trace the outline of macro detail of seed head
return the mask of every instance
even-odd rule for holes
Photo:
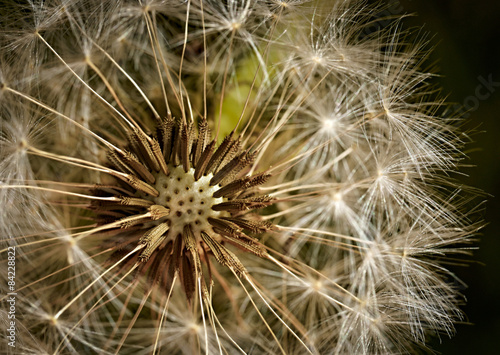
[[[475,213],[476,190],[459,185],[453,178],[462,164],[464,143],[459,117],[452,117],[429,81],[433,74],[425,70],[426,47],[419,37],[401,28],[398,16],[384,28],[373,30],[371,24],[383,6],[368,6],[364,1],[252,0],[126,0],[112,1],[40,0],[25,2],[5,0],[0,8],[0,250],[3,269],[15,268],[15,276],[2,272],[0,315],[7,321],[14,310],[16,334],[0,345],[1,353],[96,354],[397,354],[424,351],[434,335],[454,335],[454,324],[462,320],[460,282],[448,268],[451,263],[467,263],[475,236],[482,225]]]
[[[205,120],[200,121],[198,132],[193,127],[171,117],[157,122],[158,137],[150,137],[139,131],[134,131],[128,138],[128,149],[122,154],[111,151],[108,156],[109,165],[125,176],[121,185],[96,187],[94,191],[95,195],[107,199],[93,201],[91,207],[96,213],[95,219],[103,228],[112,229],[113,236],[105,243],[119,245],[119,249],[111,255],[110,260],[116,261],[132,250],[138,251],[127,258],[135,261],[134,267],[147,276],[151,283],[160,282],[165,289],[171,288],[173,279],[178,274],[187,296],[191,301],[198,279],[204,292],[203,296],[208,298],[205,281],[201,281],[203,275],[202,264],[209,263],[208,255],[213,256],[217,262],[242,276],[246,271],[238,257],[225,247],[228,242],[243,251],[262,257],[266,256],[266,250],[256,239],[245,234],[244,230],[255,233],[261,233],[271,230],[273,224],[262,220],[250,211],[271,205],[273,199],[265,195],[256,195],[254,188],[263,184],[270,176],[266,174],[242,175],[254,159],[255,154],[240,150],[240,141],[227,136],[216,149]]]

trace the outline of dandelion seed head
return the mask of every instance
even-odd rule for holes
[[[426,47],[408,38],[397,22],[367,35],[377,10],[357,1],[314,2],[301,0],[181,1],[164,0],[132,1],[58,0],[8,3],[0,30],[0,190],[1,254],[14,244],[19,252],[19,310],[24,352],[75,353],[224,353],[357,354],[413,353],[426,346],[430,333],[453,333],[453,323],[461,319],[459,281],[446,269],[449,256],[460,253],[481,225],[470,222],[468,207],[473,199],[450,178],[459,166],[463,142],[452,117],[445,116],[427,81],[432,75],[422,70]]]

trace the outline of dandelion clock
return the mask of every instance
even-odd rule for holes
[[[423,70],[425,46],[401,30],[397,17],[384,29],[372,30],[373,8],[360,1],[194,0],[112,0],[2,1],[0,40],[0,174],[3,338],[0,348],[6,354],[361,354],[414,353],[425,349],[433,334],[454,334],[453,324],[464,317],[458,307],[463,298],[447,265],[461,256],[480,226],[469,221],[466,206],[472,195],[449,176],[458,169],[463,143],[457,118],[444,114],[443,103],[429,83],[430,74]]]

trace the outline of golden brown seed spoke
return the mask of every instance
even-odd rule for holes
[[[124,197],[120,197],[120,204],[126,206],[132,206],[149,207],[154,204],[152,201],[143,199],[142,198]]]
[[[262,208],[268,206],[272,204],[273,198],[266,196],[261,196],[261,197],[233,200],[225,202],[212,206],[212,209],[216,211],[242,211]]]
[[[183,232],[183,238],[185,245],[187,249],[190,253],[193,259],[194,272],[196,276],[196,278],[201,277],[202,273],[201,262],[198,252],[197,244],[196,239],[193,233],[191,225],[185,225]]]
[[[145,164],[150,166],[156,171],[160,171],[160,166],[156,158],[151,145],[148,140],[141,131],[136,129],[130,133],[128,138],[134,148],[135,152],[137,152],[143,159]]]
[[[199,129],[198,138],[196,144],[196,149],[194,154],[194,158],[193,162],[195,166],[197,165],[198,161],[199,160],[204,149],[207,141],[207,136],[209,132],[208,126],[208,122],[204,119],[200,121],[198,131]]]
[[[170,213],[170,209],[161,205],[151,205],[153,206],[149,207],[149,210],[151,214],[151,219],[156,220],[163,218],[169,215]]]
[[[232,234],[236,234],[240,232],[241,232],[241,228],[232,222],[225,220],[218,219],[209,217],[208,222],[215,228],[217,228],[227,233]]]
[[[248,252],[250,252],[260,257],[267,257],[267,252],[264,246],[242,233],[236,234],[231,234],[218,228],[214,227],[213,229],[216,233],[221,235],[226,240],[230,243]]]
[[[140,261],[147,261],[152,254],[155,250],[166,238],[165,234],[169,228],[168,223],[162,223],[150,230],[140,238],[140,243],[146,245],[140,256]]]
[[[163,150],[163,155],[166,161],[170,161],[170,156],[172,152],[173,144],[175,133],[175,118],[171,117],[167,117],[167,118],[163,120],[160,126],[161,138]]]
[[[123,159],[124,163],[128,165],[131,169],[136,172],[136,175],[138,175],[145,179],[146,181],[147,182],[151,184],[155,182],[155,178],[154,177],[151,173],[138,159],[133,153],[126,151],[125,152]]]
[[[219,163],[220,163],[229,149],[233,144],[234,142],[232,139],[232,133],[228,136],[226,136],[220,146],[216,149],[209,162],[207,166],[207,170],[208,172],[212,172],[212,170],[217,168]]]
[[[201,236],[204,242],[208,247],[216,259],[220,264],[225,266],[235,271],[238,275],[243,275],[245,271],[244,267],[236,256],[221,244],[205,232],[201,232]]]
[[[129,174],[123,177],[120,176],[121,178],[133,187],[150,195],[155,196],[155,197],[159,195],[159,192],[153,187],[135,176]]]
[[[242,228],[247,229],[255,233],[264,233],[264,232],[272,230],[274,225],[271,222],[267,221],[251,220],[247,220],[240,218],[236,218],[224,217],[221,219],[227,220],[236,224]]]
[[[206,148],[202,154],[196,165],[195,178],[197,180],[203,175],[204,175],[208,164],[210,159],[211,159],[215,146],[215,141],[212,141]]]
[[[181,261],[180,268],[180,272],[181,284],[183,285],[186,296],[189,301],[191,301],[195,292],[196,284],[194,275],[192,262],[188,256],[188,254],[184,254]]]
[[[235,178],[238,173],[246,166],[251,163],[255,156],[252,154],[248,154],[248,152],[243,152],[221,168],[213,177],[210,182],[212,186],[220,184],[224,184],[229,181]]]
[[[188,172],[190,168],[190,164],[189,155],[191,150],[192,136],[192,124],[188,127],[185,123],[182,127],[181,134],[181,160],[185,172]]]

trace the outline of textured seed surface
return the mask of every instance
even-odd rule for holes
[[[192,168],[186,173],[181,165],[175,168],[169,166],[170,174],[167,176],[161,172],[155,175],[156,179],[155,187],[159,192],[159,196],[152,199],[156,204],[165,206],[171,209],[170,214],[166,219],[170,224],[170,231],[171,235],[182,234],[184,226],[190,224],[195,235],[199,235],[202,230],[211,231],[211,226],[208,222],[208,218],[214,218],[223,217],[224,213],[212,210],[212,206],[223,202],[225,198],[217,198],[213,197],[214,192],[218,190],[219,186],[210,186],[209,182],[213,175],[202,176],[199,180],[195,180],[194,174],[195,170]]]

